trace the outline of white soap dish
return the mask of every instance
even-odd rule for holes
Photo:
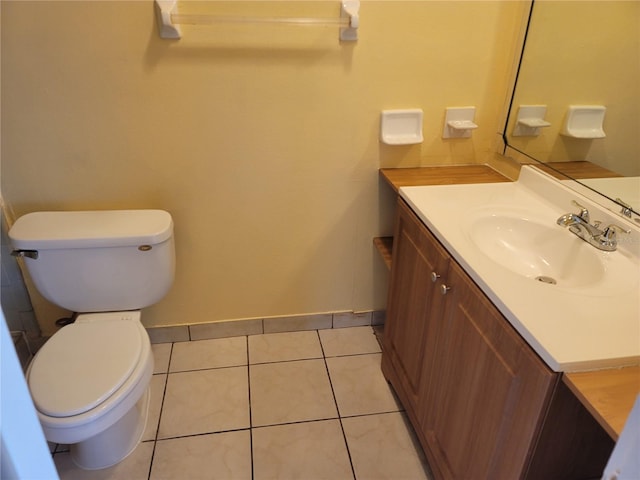
[[[470,138],[473,130],[478,128],[478,124],[474,123],[475,111],[475,106],[470,106],[466,107],[446,107],[445,120],[443,131],[442,138]]]
[[[569,137],[587,139],[604,138],[606,135],[603,129],[603,125],[606,107],[597,105],[571,105],[568,110],[563,128],[561,134]]]
[[[422,126],[423,128],[423,112],[419,109],[406,109],[404,110],[383,110],[381,116],[381,141],[386,144],[391,145],[406,145],[422,143],[423,139]]]
[[[546,114],[547,106],[545,105],[521,105],[519,108],[515,126],[513,132],[513,136],[537,136],[541,134],[541,129],[551,126],[550,122],[544,120]]]

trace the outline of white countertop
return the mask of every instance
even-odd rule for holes
[[[519,181],[513,183],[404,187],[400,188],[400,194],[498,308],[512,325],[553,371],[571,372],[640,364],[640,229],[636,226],[565,187],[547,175],[531,167],[523,167]],[[605,266],[619,255],[624,256],[624,274],[593,284],[572,288],[542,283],[515,273],[490,259],[478,249],[469,234],[469,224],[481,213],[506,209],[514,212],[525,211],[528,217],[553,228],[564,229],[567,235],[575,237],[576,248],[592,247]],[[556,225],[557,218],[566,213],[579,211],[570,202],[575,199],[590,210],[592,222],[600,219],[604,226],[614,222],[632,230],[632,234],[620,236],[618,249],[614,252],[602,252],[587,244],[563,227]]]

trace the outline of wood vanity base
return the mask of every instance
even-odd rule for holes
[[[399,198],[383,350],[382,369],[404,406],[437,479],[480,478],[514,479],[599,478],[614,445],[612,440],[561,381],[561,375],[550,370],[404,202]]]
[[[383,373],[396,391],[416,432],[436,479],[476,478],[515,479],[599,479],[640,387],[640,368],[563,375],[550,370],[460,267],[406,204],[400,201],[395,236],[374,240],[391,273],[382,362]],[[381,177],[397,192],[401,186],[499,182],[509,181],[486,165],[380,170]],[[456,281],[455,290],[468,290],[463,295],[438,292],[452,280]],[[532,394],[522,395],[522,382],[536,384]],[[509,352],[518,350],[530,360],[522,364]],[[517,423],[519,435],[508,437],[510,426]],[[445,306],[448,301],[462,308]],[[584,166],[562,165],[567,168]]]
[[[600,479],[615,444],[611,438],[562,381],[558,381],[546,415],[542,422],[542,428],[537,443],[533,449],[532,459],[526,477],[533,480],[542,479]]]

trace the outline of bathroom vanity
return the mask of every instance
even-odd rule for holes
[[[479,263],[466,261],[465,253],[472,257],[479,252],[465,251],[472,235],[462,227],[453,229],[453,236],[447,234],[441,223],[428,225],[432,219],[416,212],[417,197],[401,193],[398,198],[382,363],[383,372],[403,403],[436,478],[600,478],[615,441],[575,396],[575,385],[563,378],[563,371],[606,367],[617,362],[621,366],[634,362],[633,352],[611,360],[606,352],[582,352],[572,346],[561,352],[541,334],[535,318],[527,319],[527,311],[539,312],[541,308],[553,308],[554,297],[543,289],[556,286],[534,284],[541,296],[537,299],[526,290],[526,286],[502,265],[494,265],[482,255]],[[508,182],[485,166],[458,167],[463,183]],[[560,289],[590,288],[570,282],[570,276],[560,282]],[[449,170],[423,169],[420,174],[439,172],[456,177],[453,166]],[[382,173],[394,188],[393,174],[408,175],[409,171]],[[470,212],[480,199],[480,195],[466,198]],[[446,179],[437,179],[437,173],[427,181],[437,185],[447,183]],[[454,220],[460,223],[469,222],[470,214]],[[467,175],[470,167],[487,169]],[[494,267],[499,276],[486,275]],[[547,305],[532,305],[546,298]],[[380,248],[390,243],[378,241]],[[413,184],[404,178],[402,185]]]

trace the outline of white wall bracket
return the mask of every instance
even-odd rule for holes
[[[341,20],[346,20],[348,23],[348,27],[344,27],[340,28],[340,41],[358,41],[359,16],[360,0],[343,0],[341,7]]]
[[[159,32],[161,38],[170,39],[177,39],[181,38],[181,31],[179,26],[173,23],[171,16],[172,13],[176,13],[177,0],[155,0],[156,15],[158,23]]]
[[[443,132],[443,138],[470,138],[473,130],[479,127],[473,122],[475,114],[475,107],[470,106],[468,107],[449,107],[446,109],[446,113]]]
[[[545,105],[520,105],[516,122],[513,132],[513,136],[536,136],[540,135],[540,128],[548,127],[552,124],[544,120],[546,114],[547,106]]]

